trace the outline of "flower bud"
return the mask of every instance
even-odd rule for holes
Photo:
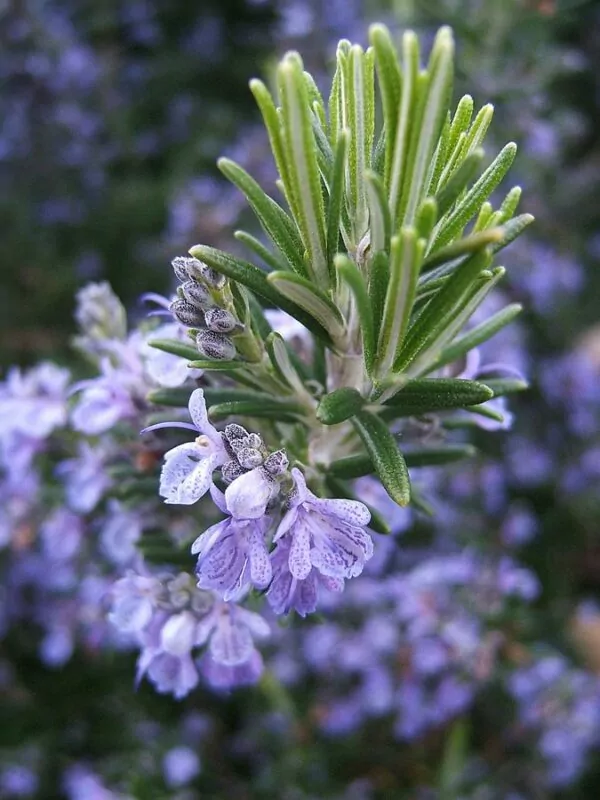
[[[183,282],[188,281],[195,272],[199,273],[200,263],[197,259],[191,257],[179,256],[172,260],[171,264],[177,278]]]
[[[229,444],[233,444],[233,442],[241,439],[245,439],[248,435],[248,431],[242,426],[236,423],[231,423],[225,426],[224,435],[227,440]]]
[[[204,318],[201,310],[184,299],[178,298],[172,302],[169,308],[178,321],[189,327],[204,327]]]
[[[205,282],[209,286],[218,290],[222,289],[226,285],[227,278],[199,260],[194,258],[194,263],[189,272],[189,276]]]
[[[208,313],[208,309],[213,305],[213,301],[207,288],[203,285],[193,280],[188,280],[181,287],[184,296],[187,301],[196,307]]]
[[[237,327],[242,327],[237,320],[231,313],[224,309],[216,307],[213,307],[206,311],[205,316],[205,322],[208,329],[220,333],[228,333],[232,331]]]
[[[223,481],[228,484],[232,483],[237,478],[244,473],[244,469],[235,459],[227,462],[222,466],[221,471]]]
[[[269,455],[265,461],[264,464],[265,469],[273,476],[279,475],[285,472],[288,468],[289,464],[289,460],[285,451],[286,450],[278,450]]]
[[[236,349],[230,339],[223,335],[212,331],[203,330],[198,333],[196,337],[196,345],[200,353],[208,358],[218,360],[230,360],[234,358],[236,353]]]
[[[237,460],[242,468],[249,470],[259,466],[263,463],[263,457],[259,450],[251,447],[241,447],[236,453]]]

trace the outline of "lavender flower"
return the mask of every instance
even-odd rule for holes
[[[179,427],[194,430],[201,434],[195,441],[177,446],[166,453],[161,475],[159,491],[166,503],[189,505],[198,501],[208,490],[212,483],[212,474],[215,469],[225,463],[229,458],[222,441],[221,434],[209,423],[203,389],[196,389],[191,395],[189,403],[189,412],[194,424],[178,422],[157,424],[143,430],[145,432],[167,427]]]
[[[192,553],[199,555],[196,570],[199,588],[215,590],[225,601],[239,597],[252,585],[259,589],[264,589],[269,585],[272,575],[272,570],[266,545],[265,536],[272,521],[267,515],[257,519],[237,519],[230,516],[208,529],[196,539],[192,546]],[[222,511],[226,512],[225,497],[212,486],[211,494],[215,502]]]
[[[288,571],[294,581],[306,581],[314,568],[321,576],[334,580],[331,588],[339,589],[339,581],[359,575],[362,571],[365,563],[373,555],[373,544],[370,536],[364,529],[371,517],[367,507],[358,501],[331,499],[318,499],[308,488],[300,470],[293,468],[292,473],[295,485],[295,492],[290,499],[290,507],[281,522],[274,538],[274,543],[285,537],[290,540],[287,564],[279,556],[273,565],[279,569],[276,575],[277,584],[271,596],[275,606],[289,608],[294,602],[293,598],[297,590],[312,595],[312,586],[298,587],[285,576]],[[288,600],[284,602],[281,596],[284,586],[288,587]],[[312,600],[298,603],[304,609],[312,606]]]

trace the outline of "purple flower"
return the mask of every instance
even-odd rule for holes
[[[207,654],[214,663],[228,669],[247,665],[252,661],[256,666],[256,652],[253,640],[266,638],[271,633],[268,624],[260,615],[235,604],[216,601],[211,611],[199,622],[196,631],[196,645],[208,644]],[[230,677],[235,673],[228,673]]]
[[[175,339],[189,343],[189,338],[184,327],[175,323],[167,323],[153,330],[147,335],[146,340],[142,345],[142,352],[145,362],[145,370],[151,382],[166,387],[174,387],[181,386],[187,379],[200,377],[203,370],[190,369],[186,360],[151,346],[151,342],[156,339]]]
[[[295,580],[302,581],[308,578],[313,568],[324,577],[337,579],[352,578],[361,573],[367,560],[373,555],[373,545],[371,537],[364,529],[370,520],[370,513],[364,504],[357,501],[338,499],[319,499],[308,489],[303,474],[295,467],[292,471],[296,490],[290,501],[290,507],[281,522],[274,538],[275,543],[285,536],[291,538],[287,568]]]
[[[111,486],[111,480],[107,473],[105,463],[107,455],[106,449],[102,446],[93,447],[85,442],[80,442],[77,457],[60,462],[55,471],[64,482],[68,506],[75,511],[82,513],[87,513],[95,507],[104,493]]]
[[[177,446],[165,453],[160,482],[160,494],[168,504],[180,504],[189,505],[198,501],[208,490],[212,483],[212,474],[215,469],[225,463],[229,458],[222,441],[221,434],[208,422],[207,410],[202,389],[196,389],[191,395],[189,403],[189,411],[193,424],[181,422],[159,423],[143,430],[145,432],[167,427],[179,427],[194,430],[201,434],[194,441]]]
[[[72,412],[71,417],[72,424],[75,430],[88,435],[96,435],[106,432],[122,420],[135,418],[137,414],[137,408],[133,398],[132,374],[125,368],[121,369],[113,367],[107,359],[103,359],[101,364],[102,374],[96,378],[80,382],[72,387],[72,392],[82,391],[78,404]]]
[[[314,612],[317,606],[319,586],[334,592],[341,592],[344,587],[344,579],[325,576],[313,569],[305,579],[299,580],[293,576],[289,568],[290,550],[293,538],[285,535],[277,544],[271,558],[273,573],[273,579],[267,593],[267,599],[271,607],[276,614],[286,614],[293,609],[302,617]]]
[[[197,538],[192,546],[191,552],[198,555],[196,570],[199,588],[214,590],[226,601],[240,596],[252,585],[259,589],[265,589],[269,584],[273,575],[265,540],[265,536],[271,523],[270,517],[264,516],[259,519],[244,519],[240,520],[230,517],[212,526]],[[211,486],[211,495],[221,510],[225,510],[224,499],[219,491]]]

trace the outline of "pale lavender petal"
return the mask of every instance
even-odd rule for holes
[[[189,653],[194,645],[197,622],[195,616],[189,611],[184,611],[180,613],[172,615],[167,621],[163,627],[161,634],[161,644],[164,651],[175,656],[182,657]]]
[[[210,640],[209,648],[210,654],[215,662],[228,666],[232,666],[244,663],[251,655],[254,648],[252,637],[247,626],[234,624],[229,614],[225,613],[221,618]]]
[[[227,488],[225,492],[225,498],[228,511],[235,519],[257,519],[265,515],[266,507],[272,495],[273,481],[262,467],[258,467],[236,478]]]
[[[208,529],[198,536],[191,546],[191,553],[202,557],[214,544],[217,539],[226,531],[229,524],[229,520],[223,520],[208,528]]]
[[[339,578],[348,578],[357,576],[362,572],[364,561],[360,550],[353,542],[343,535],[337,535],[337,532],[332,531],[327,535],[315,537],[314,544],[310,554],[312,563],[323,575]]]
[[[195,646],[202,646],[207,642],[217,623],[217,618],[216,614],[213,610],[198,622],[196,627],[195,638],[194,642]]]
[[[276,614],[287,614],[290,608],[291,600],[291,596],[296,583],[290,572],[286,569],[280,569],[274,575],[266,596],[270,606]],[[291,586],[294,582],[294,587]]]
[[[192,504],[198,501],[206,492],[210,485],[215,464],[214,456],[207,456],[206,450],[194,442],[181,445],[166,452],[160,480],[160,495],[164,497],[166,503],[174,504]]]
[[[317,499],[309,504],[314,507],[320,512],[336,518],[353,526],[366,526],[370,521],[371,515],[367,507],[362,503],[358,501],[343,499]]]
[[[217,507],[222,513],[227,514],[227,508],[225,500],[225,496],[223,492],[216,487],[214,483],[210,487],[210,491],[211,497],[213,501]]]
[[[311,570],[311,564],[310,531],[304,520],[300,519],[294,529],[289,558],[289,569],[294,578],[301,580],[305,579],[309,574]]]
[[[273,539],[274,543],[278,542],[284,535],[295,523],[299,513],[297,507],[293,507],[288,510],[281,521],[278,527],[275,535]]]
[[[333,592],[339,593],[343,591],[345,583],[343,578],[335,578],[330,576],[320,575],[320,582],[323,587],[327,590]]]
[[[198,431],[205,432],[205,428],[208,427],[212,428],[208,420],[206,404],[204,397],[204,393],[202,389],[198,388],[191,394],[188,407],[191,418]]]
[[[300,616],[305,617],[306,615],[315,611],[317,606],[317,589],[314,571],[305,580],[299,581],[296,590],[293,603],[295,609]]]
[[[269,624],[266,621],[260,614],[248,610],[242,607],[235,608],[235,619],[237,623],[245,625],[250,631],[253,637],[261,639],[269,637],[271,632]]]
[[[230,666],[226,666],[217,662],[206,653],[201,662],[201,669],[203,677],[213,689],[227,690],[239,686],[253,685],[257,682],[263,672],[263,661],[258,651],[253,651],[248,660],[241,664]]]
[[[272,576],[272,569],[262,530],[254,528],[247,533],[248,551],[250,562],[250,570],[252,582],[254,586],[260,589],[266,588],[270,583]]]
[[[246,556],[238,544],[234,535],[230,534],[215,543],[205,556],[199,560],[196,570],[198,578],[198,586],[202,588],[210,588],[218,591],[223,597],[230,596],[239,592],[246,562]]]

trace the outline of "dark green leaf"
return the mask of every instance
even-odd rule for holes
[[[410,381],[399,391],[384,404],[393,410],[388,417],[421,415],[434,411],[466,407],[485,402],[494,396],[493,391],[483,383],[462,379],[425,378]]]
[[[392,499],[401,506],[406,506],[410,501],[410,481],[406,463],[398,448],[393,435],[384,421],[375,415],[363,410],[354,417],[352,422],[361,438],[369,455],[382,484]]]
[[[326,425],[334,425],[342,422],[353,416],[363,407],[365,400],[357,390],[349,387],[343,387],[323,396],[317,408],[316,415],[320,422]]]

